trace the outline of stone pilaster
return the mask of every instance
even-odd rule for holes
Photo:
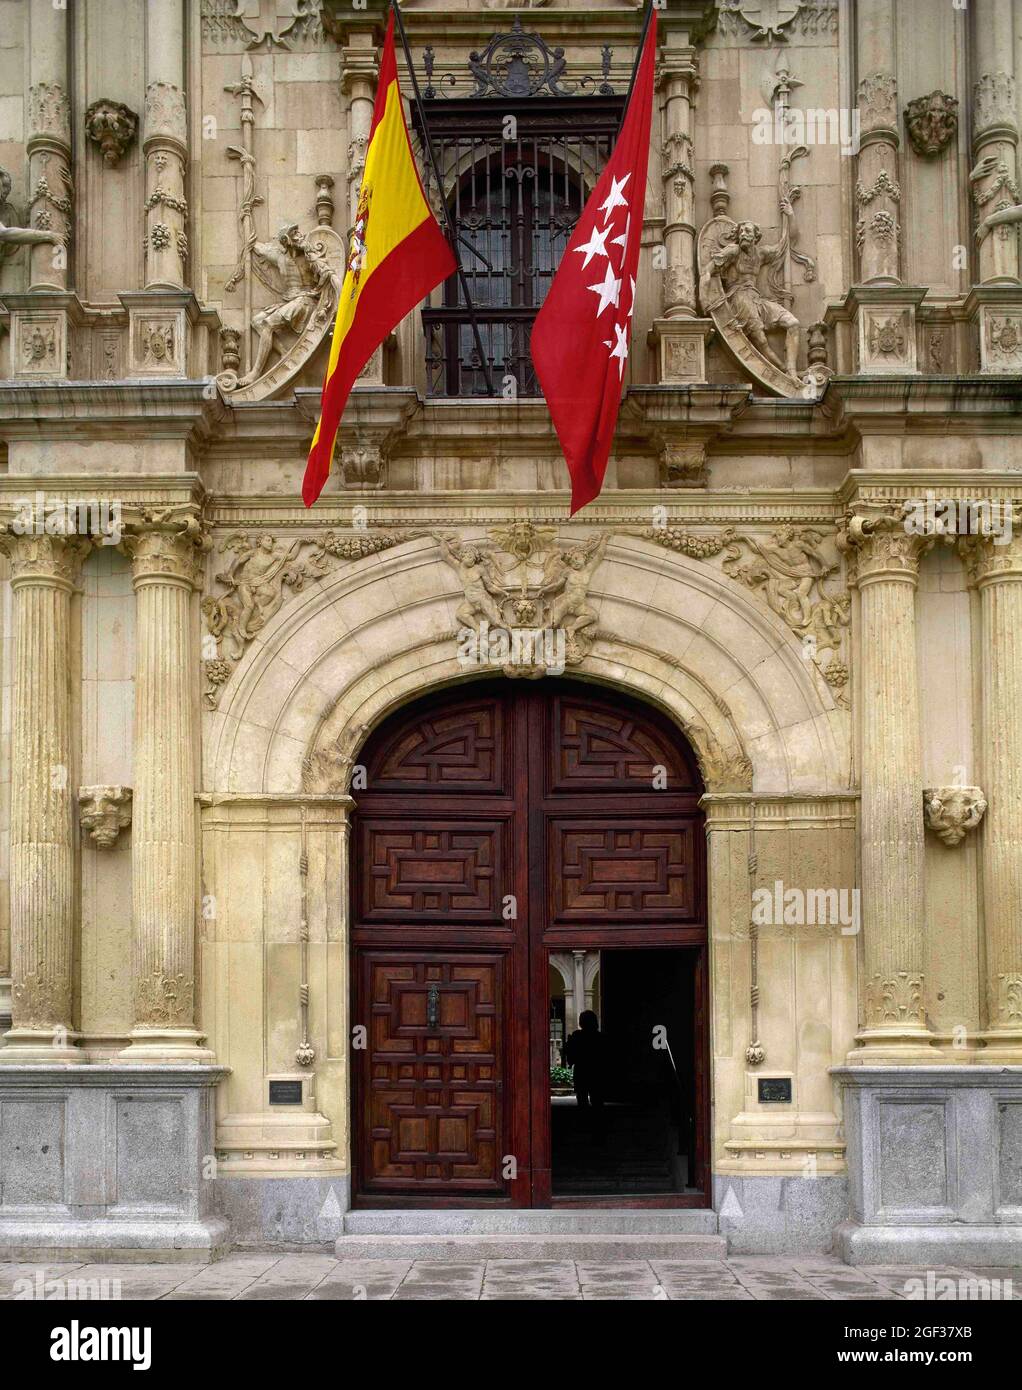
[[[163,520],[146,521],[123,541],[132,559],[136,607],[136,666],[132,848],[134,951],[134,1030],[124,1060],[156,1061],[209,1060],[195,1026],[195,932],[197,917],[195,771],[195,676],[197,653],[193,650],[191,597],[200,579],[200,556],[209,543],[192,516],[186,522]]]
[[[978,832],[981,838],[987,981],[987,1049],[984,1060],[1022,1064],[1022,535],[1015,531],[1007,544],[999,544],[989,537],[971,538],[963,543],[971,578],[980,594],[980,675],[982,768],[987,811]],[[1014,503],[1016,518],[1022,518],[1022,503]]]
[[[1020,203],[1017,151],[1019,137],[1014,66],[1014,22],[1012,0],[976,0],[970,11],[972,26],[972,144],[973,168],[969,180],[979,236],[978,262],[973,280],[980,285],[1019,285],[1019,236],[1017,223],[1000,224],[986,231],[983,221]]]
[[[51,0],[31,0],[29,19],[28,153],[31,227],[56,233],[62,239],[58,245],[40,244],[30,248],[30,289],[66,290],[68,283],[68,254],[73,230],[70,128],[70,109],[68,93],[68,8],[55,6]]]
[[[922,747],[915,630],[915,595],[920,555],[927,539],[907,533],[900,517],[850,515],[841,539],[850,559],[849,579],[860,591],[861,708],[860,715],[861,783],[861,875],[864,959],[865,1028],[857,1035],[862,1048],[850,1055],[853,1061],[937,1059],[926,1020],[924,984],[924,825],[920,795],[923,780]]]
[[[12,988],[12,1026],[0,1056],[2,1063],[80,1061],[72,1030],[73,968],[76,907],[76,842],[71,683],[71,600],[85,541],[42,534],[0,533],[0,546],[10,559],[14,630],[10,869]]]
[[[145,259],[144,284],[146,289],[179,289],[185,287],[188,247],[186,230],[188,210],[186,196],[187,130],[185,95],[183,88],[184,56],[184,0],[165,0],[162,4],[146,6],[146,54],[149,79],[145,94],[143,145],[146,171],[146,193],[144,243]]]
[[[661,154],[665,215],[664,239],[666,258],[663,297],[663,314],[667,318],[696,316],[695,253],[695,207],[692,130],[692,106],[698,79],[697,56],[692,45],[669,42],[662,58],[661,79],[663,94],[663,142]]]
[[[861,131],[856,190],[857,242],[859,253],[859,283],[866,285],[895,285],[901,283],[901,256],[899,158],[900,142],[895,74],[895,15],[889,0],[861,0],[856,10],[858,74],[857,94]]]
[[[347,151],[348,221],[346,234],[349,238],[356,222],[358,202],[373,116],[378,68],[373,29],[352,31],[347,37],[347,44],[341,49],[341,91],[347,100],[349,142]],[[358,379],[360,385],[380,385],[383,381],[383,346],[374,352]]]

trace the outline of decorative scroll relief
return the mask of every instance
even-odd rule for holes
[[[289,52],[296,44],[300,46],[320,42],[323,36],[319,0],[293,0],[283,13],[277,0],[258,0],[254,6],[250,0],[202,0],[201,9],[202,36],[205,43],[216,46],[241,42],[248,49],[258,49],[265,43],[269,52],[276,47]]]
[[[720,33],[727,37],[748,38],[753,42],[766,44],[787,43],[792,33],[808,36],[836,34],[838,30],[838,0],[722,0],[718,7],[717,22]]]
[[[316,581],[332,571],[337,565],[383,551],[412,537],[415,533],[398,534],[359,532],[339,536],[330,530],[311,538],[299,537],[288,544],[269,534],[253,536],[238,532],[229,536],[219,547],[219,553],[233,556],[226,569],[213,576],[222,593],[204,597],[201,605],[208,629],[203,644],[206,703],[210,709],[216,709],[222,689],[250,643],[284,604],[289,592],[300,592],[307,581]]]
[[[963,840],[967,832],[978,826],[987,808],[987,802],[981,788],[974,786],[949,786],[927,789],[922,793],[927,828],[933,830],[945,845],[955,846]]]
[[[829,588],[826,583],[841,571],[839,561],[831,556],[823,534],[815,528],[786,525],[776,528],[769,536],[739,535],[732,527],[703,536],[677,528],[648,528],[640,534],[661,546],[703,561],[722,554],[723,573],[759,594],[768,606],[801,641],[805,660],[812,662],[839,705],[848,708],[850,599],[846,590]]]
[[[463,663],[499,667],[508,677],[536,678],[580,663],[588,654],[597,635],[597,614],[587,596],[595,570],[603,560],[609,536],[602,532],[587,542],[562,545],[555,528],[534,526],[530,521],[517,521],[489,531],[489,542],[461,541],[446,533],[434,533],[444,559],[456,572],[464,597],[457,610],[459,658]]]

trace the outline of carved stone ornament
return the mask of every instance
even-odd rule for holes
[[[662,441],[659,456],[661,486],[672,488],[694,488],[705,487],[707,479],[706,454],[704,445],[697,443],[684,443],[676,441]]]
[[[748,220],[737,223],[726,213],[731,199],[726,184],[727,166],[715,165],[710,171],[714,184],[710,199],[714,215],[700,230],[697,242],[700,308],[712,319],[729,350],[754,381],[781,397],[816,396],[819,384],[816,376],[798,376],[800,324],[783,301],[792,299],[783,286],[782,267],[793,258],[802,264],[806,281],[815,278],[815,263],[807,256],[793,251],[790,223],[800,190],[789,182],[790,163],[810,152],[800,145],[781,158],[778,180],[781,232],[776,242],[763,245],[760,225]],[[776,355],[767,335],[778,328],[785,334],[784,361]],[[770,295],[761,288],[760,276],[768,272]]]
[[[137,115],[122,103],[106,99],[100,99],[90,105],[85,114],[85,131],[88,138],[99,146],[105,163],[112,168],[116,166],[136,134],[138,119]]]
[[[956,138],[958,127],[958,99],[936,89],[927,96],[917,98],[909,102],[905,111],[906,128],[913,150],[922,157],[932,157],[938,154]]]
[[[81,826],[98,848],[112,848],[116,842],[120,831],[131,823],[132,788],[116,785],[81,787],[78,792]]]
[[[666,548],[704,561],[723,553],[721,568],[729,577],[759,594],[771,610],[780,617],[802,643],[804,657],[814,665],[830,689],[837,705],[848,706],[850,599],[844,588],[830,589],[825,584],[840,572],[840,564],[817,529],[787,524],[775,529],[769,536],[740,535],[731,527],[712,534],[694,534],[675,527],[644,529],[643,536]]]
[[[225,570],[215,574],[214,580],[223,592],[203,598],[201,606],[210,636],[203,641],[206,706],[216,708],[222,688],[250,643],[282,606],[289,594],[301,591],[306,583],[322,578],[340,564],[382,551],[413,537],[414,531],[397,534],[356,531],[342,536],[328,530],[311,538],[301,537],[285,542],[269,534],[251,535],[232,533],[219,547],[219,553],[234,555]]]
[[[996,73],[986,73],[981,75],[974,85],[973,94],[974,120],[974,134],[979,134],[1000,125],[1009,130],[1017,130],[1015,77],[1002,71]]]
[[[464,595],[456,611],[459,658],[463,664],[502,669],[506,676],[535,678],[582,662],[597,636],[597,614],[587,595],[595,571],[602,561],[609,538],[604,532],[585,542],[561,544],[555,528],[534,526],[530,521],[517,521],[489,531],[489,542],[458,540],[446,533],[434,532],[443,557],[456,573]]]
[[[66,145],[70,142],[70,104],[64,88],[59,83],[41,82],[28,88],[28,120],[30,137],[51,137]]]
[[[724,0],[720,7],[722,13],[742,19],[752,32],[750,37],[755,41],[769,42],[787,42],[788,36],[784,31],[795,20],[803,6],[801,0]]]
[[[923,800],[927,827],[935,832],[945,845],[954,846],[960,843],[968,831],[978,826],[987,808],[987,802],[981,789],[975,786],[947,786],[923,790]]]
[[[283,7],[274,0],[258,0],[255,5],[245,0],[201,0],[202,37],[205,42],[214,45],[242,42],[247,49],[256,50],[265,44],[267,51],[272,52],[276,47],[290,52],[294,47],[320,43],[323,33],[319,0],[291,0],[290,5]]]
[[[858,85],[858,102],[860,110],[862,130],[867,131],[879,128],[897,129],[897,83],[894,74],[879,72],[862,78]]]
[[[187,136],[187,124],[184,92],[174,84],[155,82],[146,87],[144,115],[144,137],[148,140],[158,136],[169,138],[185,147]]]
[[[182,973],[169,978],[159,971],[155,971],[150,975],[136,981],[135,992],[135,1014],[136,1026],[191,1026],[193,1016],[194,981]]]
[[[883,1027],[898,1023],[920,1025],[924,1023],[923,992],[923,975],[898,972],[893,976],[885,978],[878,974],[867,980],[865,989],[866,1021],[868,1028]]]

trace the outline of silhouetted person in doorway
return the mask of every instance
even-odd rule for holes
[[[566,1064],[573,1068],[573,1084],[581,1122],[597,1133],[602,1133],[602,1110],[606,1085],[606,1042],[600,1030],[597,1015],[589,1009],[579,1015],[579,1028],[570,1035],[565,1045],[564,1054]]]

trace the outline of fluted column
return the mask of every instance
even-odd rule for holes
[[[197,915],[195,770],[195,654],[192,640],[191,597],[200,577],[199,559],[206,542],[194,519],[187,524],[153,523],[124,538],[132,560],[136,607],[136,654],[132,866],[134,1029],[124,1060],[209,1061],[195,1026],[195,934]]]
[[[146,7],[146,84],[143,138],[146,172],[146,193],[144,241],[145,259],[144,282],[146,289],[180,288],[186,285],[188,208],[186,198],[187,128],[184,87],[184,0],[162,0]]]
[[[693,317],[697,314],[695,276],[695,214],[692,127],[692,104],[698,76],[696,53],[692,45],[668,41],[663,57],[661,76],[664,92],[662,166],[665,214],[664,239],[667,265],[664,280],[664,317]]]
[[[1015,531],[1007,544],[997,544],[990,538],[975,538],[964,544],[971,577],[980,595],[982,785],[989,806],[980,829],[987,974],[987,1048],[983,1060],[1022,1063],[1022,535]],[[1022,503],[1015,502],[1016,516],[1022,520]]]
[[[853,1061],[938,1059],[926,1021],[924,981],[924,824],[921,801],[923,770],[915,627],[915,593],[924,538],[907,533],[900,518],[851,516],[841,540],[850,557],[850,576],[861,594],[859,646],[861,669],[861,876],[865,970],[865,1023]]]
[[[12,1026],[0,1055],[2,1063],[81,1061],[72,1027],[74,935],[76,908],[76,868],[71,685],[71,600],[81,556],[88,543],[73,537],[0,533],[0,545],[11,561],[14,644],[10,859],[12,990]]]
[[[981,230],[984,219],[1010,208],[1018,201],[1018,173],[1017,150],[1019,136],[1014,65],[1014,18],[1012,0],[975,0],[971,8],[973,69],[972,74],[972,143],[973,167],[970,182],[976,220]],[[1019,279],[1018,224],[1007,224],[981,233],[975,282],[979,284],[1017,284]]]
[[[72,196],[68,54],[68,7],[55,5],[52,0],[31,0],[29,19],[28,153],[31,227],[51,231],[62,237],[61,245],[43,243],[30,248],[30,289],[66,289],[68,282],[68,255],[72,233]]]
[[[858,80],[857,92],[861,134],[856,187],[857,243],[860,257],[859,283],[866,285],[895,285],[901,283],[899,150],[900,142],[895,71],[895,13],[891,0],[860,0],[856,11]]]

